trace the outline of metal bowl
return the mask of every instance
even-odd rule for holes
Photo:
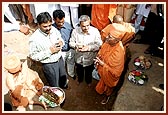
[[[63,102],[65,99],[65,94],[64,90],[59,87],[50,87],[53,92],[58,95],[61,99],[60,98],[60,103],[59,104],[63,103]]]
[[[51,89],[49,90],[56,94],[59,98],[58,103],[55,102],[48,98],[47,99],[46,92],[44,93],[43,91],[43,95],[41,95],[39,99],[40,101],[44,101],[48,106],[53,107],[60,106],[60,104],[62,104],[64,102],[65,98],[65,94],[64,90],[59,87],[55,87],[45,86],[44,85],[43,90],[46,88],[47,88]],[[49,93],[48,95],[50,95]]]

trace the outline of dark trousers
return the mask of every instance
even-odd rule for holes
[[[149,44],[150,46],[151,44],[152,50],[154,47],[154,49],[158,47],[161,43],[162,40],[164,36],[164,22],[163,18],[159,16],[152,12],[150,12],[146,22],[145,25],[144,34],[143,32],[142,39],[148,42]]]
[[[158,47],[162,47],[163,49],[164,45],[165,44],[161,43],[161,42],[164,36],[164,19],[160,16],[159,16],[152,12],[150,12],[146,22],[144,32],[142,36],[142,38],[143,40],[148,42],[150,46],[148,47],[146,51],[150,52],[153,55],[158,56],[163,58],[164,56],[164,52],[163,50],[159,50]]]
[[[85,77],[85,81],[88,85],[89,84],[92,82],[92,72],[94,68],[94,64],[93,64],[89,66],[83,67],[84,66],[76,63],[76,71],[78,78],[78,82],[82,82]]]
[[[64,66],[63,58],[61,57],[58,62],[51,63],[47,63],[43,64],[45,63],[42,64],[45,77],[46,77],[47,81],[51,87],[63,87],[66,83],[67,78],[67,74]]]

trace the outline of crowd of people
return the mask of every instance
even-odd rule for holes
[[[17,30],[27,35],[29,34],[30,26],[27,24],[33,24],[37,25],[35,31],[30,35],[29,42],[29,53],[28,57],[35,61],[41,62],[44,74],[49,86],[54,87],[60,87],[64,89],[71,89],[68,85],[69,77],[76,79],[79,86],[81,82],[85,81],[89,88],[92,83],[92,74],[93,70],[97,70],[98,82],[95,88],[98,94],[105,95],[104,99],[102,100],[101,104],[106,104],[119,80],[124,67],[126,49],[130,42],[138,32],[143,18],[147,18],[150,13],[152,5],[146,4],[130,4],[132,5],[125,4],[121,5],[115,4],[89,4],[91,5],[69,4],[47,4],[47,6],[39,9],[39,3],[37,6],[32,4],[5,4],[4,17],[8,19],[8,22],[4,19],[4,32]],[[33,97],[41,95],[41,90],[44,85],[37,73],[28,68],[24,69],[24,64],[22,64],[16,55],[6,55],[4,62],[4,67],[8,72],[6,81],[10,93],[13,106],[16,106],[19,111],[33,102]],[[162,30],[159,30],[158,41],[159,43],[163,38],[163,27],[158,25]],[[16,29],[6,29],[6,24],[12,24]],[[148,11],[146,15],[140,13],[140,8]],[[22,17],[20,17],[16,11],[21,11],[22,8]],[[144,30],[147,34],[149,30],[146,25]],[[84,12],[80,12],[86,10],[81,8],[87,8],[91,11]],[[122,13],[118,9],[122,7],[124,9]],[[132,24],[131,19],[136,19]],[[28,96],[28,91],[30,92]]]

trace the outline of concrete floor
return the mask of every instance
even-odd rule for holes
[[[161,107],[166,105],[166,100],[165,102],[166,97],[166,93],[165,91],[165,95],[156,91],[151,87],[154,87],[159,88],[159,84],[166,84],[166,77],[164,72],[165,72],[165,64],[164,59],[157,57],[149,55],[151,54],[146,54],[142,53],[148,48],[148,45],[143,44],[139,44],[131,43],[129,47],[130,47],[131,54],[132,56],[131,60],[128,65],[128,71],[125,77],[123,85],[118,93],[118,95],[112,109],[114,111],[142,111],[140,112],[147,111],[149,112],[154,111],[161,111]],[[133,63],[134,63],[134,59],[141,55],[142,55],[149,59],[150,60],[152,64],[151,68],[148,69],[144,71],[147,76],[148,76],[148,80],[145,84],[141,86],[134,84],[128,80],[128,73],[136,68],[135,67]],[[164,64],[164,66],[159,66],[158,63],[160,63]],[[136,36],[139,37],[141,36]]]

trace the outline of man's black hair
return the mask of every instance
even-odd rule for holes
[[[44,12],[40,13],[37,17],[37,23],[39,24],[46,23],[49,22],[47,21],[52,22],[52,18],[48,12]]]
[[[65,13],[61,10],[55,10],[53,13],[53,17],[54,19],[59,18],[60,20],[65,17]]]

